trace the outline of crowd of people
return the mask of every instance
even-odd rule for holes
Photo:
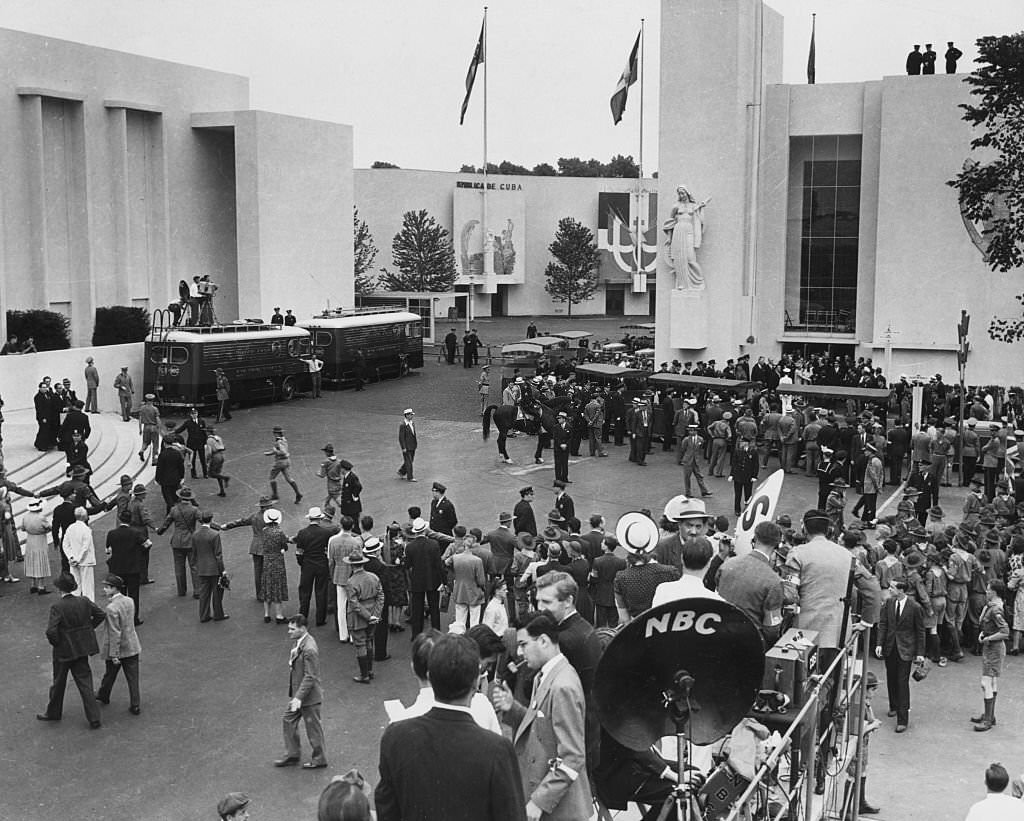
[[[363,488],[352,464],[327,443],[317,476],[324,480],[324,500],[306,511],[307,526],[287,534],[282,527],[280,480],[303,500],[283,427],[273,428],[268,489],[246,516],[218,523],[185,479],[216,478],[224,495],[223,451],[209,448],[217,433],[194,412],[173,428],[140,413],[140,425],[164,426],[163,436],[145,443],[139,459],[155,458],[164,511],[125,475],[114,498],[100,501],[88,483],[88,465],[72,464],[68,481],[39,494],[64,498],[49,519],[34,501],[24,520],[26,573],[41,594],[50,575],[45,537],[51,535],[63,564],[46,638],[55,646],[53,689],[40,721],[58,721],[68,674],[77,684],[91,726],[96,727],[119,670],[125,669],[132,713],[141,713],[138,626],[153,539],[170,531],[177,595],[196,597],[200,623],[224,621],[223,590],[229,586],[220,533],[249,527],[255,592],[266,624],[288,625],[291,678],[282,731],[286,749],[275,766],[328,767],[317,639],[352,645],[355,682],[372,686],[394,633],[409,633],[420,696],[411,707],[396,707],[381,742],[377,818],[588,818],[594,794],[611,809],[639,799],[656,818],[673,787],[673,765],[653,750],[637,754],[600,728],[593,693],[596,664],[615,632],[652,606],[686,597],[721,597],[749,615],[769,646],[789,624],[819,631],[820,648],[838,652],[847,580],[852,572],[859,629],[870,630],[870,646],[884,663],[888,710],[898,734],[909,729],[910,674],[930,661],[938,668],[980,655],[983,710],[970,719],[977,731],[992,731],[1003,656],[1020,652],[1024,620],[1024,472],[1012,457],[1020,416],[1010,400],[969,464],[970,432],[994,412],[985,400],[962,433],[938,416],[920,427],[886,426],[886,406],[816,409],[766,388],[751,401],[716,394],[642,394],[626,403],[624,389],[544,380],[529,387],[538,402],[568,395],[576,416],[565,413],[552,443],[570,450],[588,439],[593,456],[629,436],[631,461],[642,466],[653,449],[654,408],[673,421],[662,444],[682,468],[685,491],[657,515],[658,539],[642,544],[620,543],[600,512],[578,516],[567,475],[555,479],[549,512],[535,512],[536,488],[524,486],[491,523],[461,521],[442,481],[432,481],[429,510],[414,505],[382,527],[363,511]],[[819,482],[819,503],[796,520],[784,514],[757,527],[751,552],[737,557],[729,535],[734,522],[690,491],[711,496],[703,474],[733,477],[735,516],[747,502],[756,478],[774,460],[788,473],[801,469]],[[362,776],[352,773],[329,785],[320,807],[352,807],[352,818],[370,817]],[[958,480],[971,486],[960,523],[949,524],[938,499],[959,453],[965,461]],[[116,521],[105,535],[101,606],[93,604],[97,558],[89,516],[116,509]],[[411,407],[398,428],[403,478],[412,481],[418,431]],[[221,801],[221,818],[246,818],[250,800],[237,792]],[[895,512],[878,511],[882,486],[906,484]],[[87,659],[102,650],[107,672],[95,694]],[[312,756],[302,763],[298,724],[305,724]],[[0,496],[35,494],[3,480]],[[296,582],[298,613],[284,614]],[[4,547],[18,545],[4,517]],[[862,496],[848,512],[848,488]],[[860,811],[872,812],[861,784]],[[711,761],[728,760],[728,749],[719,749]],[[696,794],[707,768],[691,781]],[[86,638],[102,625],[101,641]]]

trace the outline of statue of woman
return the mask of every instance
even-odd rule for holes
[[[671,210],[669,219],[663,224],[663,230],[666,235],[665,246],[666,256],[671,265],[675,275],[675,289],[686,289],[701,290],[705,289],[705,281],[697,258],[696,249],[701,247],[704,226],[703,211],[710,199],[697,203],[684,185],[676,189],[678,198]]]

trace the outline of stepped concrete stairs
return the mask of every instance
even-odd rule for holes
[[[141,444],[137,421],[124,422],[117,413],[90,414],[89,461],[93,469],[91,484],[101,501],[110,498],[118,491],[120,475],[131,475],[133,483],[147,484],[153,479],[154,469],[147,463],[140,461],[138,454]],[[32,447],[37,429],[33,410],[22,410],[4,414],[3,433],[3,460],[8,480],[34,493],[58,485],[66,479],[66,461],[64,453],[58,450],[43,453]],[[27,509],[29,498],[11,494],[16,527]],[[43,512],[47,515],[63,500],[55,495],[44,500]],[[90,518],[92,524],[108,514],[101,514]],[[24,543],[24,533],[18,530],[19,540]],[[20,564],[11,568],[19,576]]]

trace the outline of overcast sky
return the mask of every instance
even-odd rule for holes
[[[457,125],[465,75],[480,28],[483,3],[460,0],[4,0],[0,5],[1,26],[249,76],[252,107],[354,125],[356,167],[384,159],[406,168],[457,170],[462,163],[481,164],[482,74],[464,126]],[[640,17],[646,16],[645,168],[657,168],[657,106],[660,0],[490,0],[488,55],[489,161],[509,160],[529,167],[565,156],[608,158],[617,153],[638,154],[639,87],[634,85],[623,123],[613,127],[608,102],[640,25]],[[912,43],[934,42],[940,58],[947,40],[954,40],[965,54],[960,68],[970,71],[977,37],[1021,30],[1023,0],[776,0],[768,4],[785,16],[784,82],[804,83],[812,12],[817,12],[817,82],[866,81],[904,72],[904,59]]]

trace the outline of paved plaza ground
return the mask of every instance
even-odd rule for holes
[[[44,708],[51,672],[50,651],[43,635],[50,598],[29,596],[26,583],[0,586],[0,659],[0,818],[213,819],[216,800],[228,790],[241,790],[252,796],[252,819],[314,819],[317,796],[332,775],[356,766],[374,783],[385,698],[413,699],[417,688],[409,669],[408,632],[392,635],[392,660],[379,664],[372,687],[351,682],[357,670],[351,646],[339,644],[328,627],[313,629],[320,644],[326,700],[323,708],[330,768],[312,772],[270,766],[282,750],[280,719],[287,700],[289,641],[282,626],[265,625],[253,591],[248,529],[224,534],[225,560],[234,582],[225,604],[230,621],[199,625],[195,600],[175,596],[168,536],[155,537],[151,568],[156,584],[143,588],[142,715],[130,716],[123,682],[116,685],[100,731],[89,731],[74,686],[70,684],[62,723],[41,724],[33,716]],[[298,480],[306,497],[299,506],[283,493],[284,529],[290,536],[303,526],[307,506],[322,502],[322,481],[314,477],[325,441],[354,463],[364,486],[364,506],[380,527],[393,519],[404,521],[409,504],[429,505],[431,480],[445,481],[461,522],[487,529],[518,500],[518,487],[535,485],[539,519],[550,509],[551,465],[532,465],[533,441],[522,437],[509,441],[515,465],[500,464],[494,442],[481,442],[474,371],[438,363],[432,357],[412,378],[371,385],[365,393],[328,392],[320,399],[243,409],[220,428],[228,447],[226,472],[233,476],[228,499],[217,498],[214,480],[192,482],[201,503],[221,522],[251,511],[266,485],[273,425],[286,427]],[[1023,658],[1008,658],[998,708],[999,726],[987,734],[974,734],[967,719],[980,710],[980,661],[970,656],[914,685],[910,732],[896,737],[881,695],[880,714],[886,724],[872,743],[868,794],[886,819],[959,819],[983,793],[982,773],[989,761],[1001,760],[1013,775],[1024,770]],[[625,448],[611,448],[612,458],[573,460],[569,472],[579,517],[601,511],[611,523],[623,512],[647,506],[656,512],[683,488],[675,460],[658,448],[645,470],[629,464]],[[400,459],[395,432],[405,406],[416,407],[421,445],[416,457],[417,485],[394,477]],[[787,477],[780,509],[798,514],[813,504],[817,484],[801,476]],[[522,338],[525,320],[483,320],[475,324],[486,343]],[[711,479],[710,511],[731,514],[732,487],[723,479]],[[614,337],[624,319],[574,319],[570,325]],[[297,608],[297,567],[289,554],[290,611]],[[961,493],[943,488],[945,509],[959,511]],[[107,516],[94,524],[98,543],[113,524]],[[537,322],[544,330],[571,327],[566,319]],[[872,666],[884,678],[879,661]]]

